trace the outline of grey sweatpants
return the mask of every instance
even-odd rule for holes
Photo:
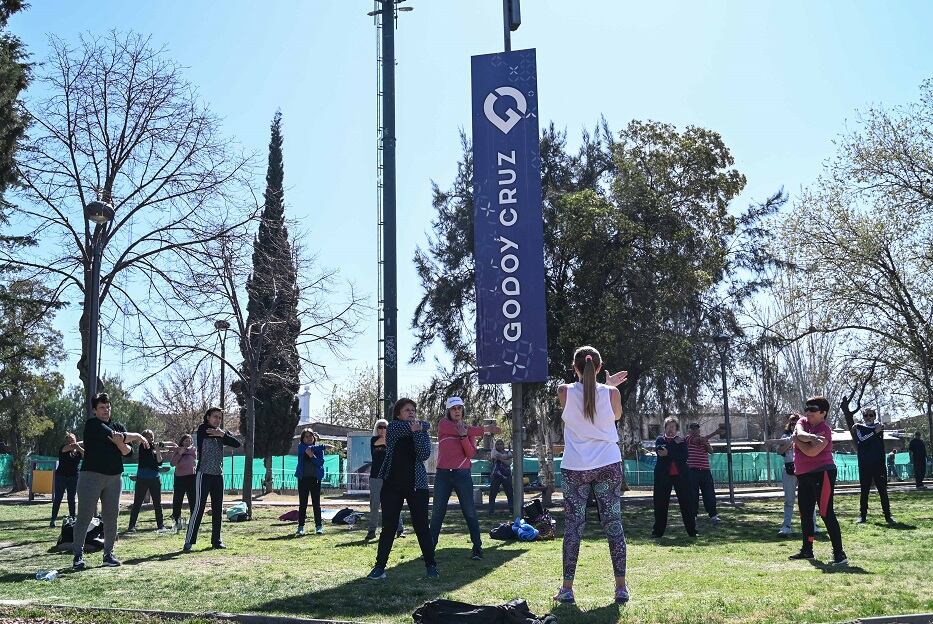
[[[112,553],[117,534],[117,523],[122,482],[122,475],[106,475],[99,473],[87,471],[80,471],[77,488],[78,506],[77,520],[74,529],[73,553],[77,555],[82,553],[89,524],[97,509],[98,500],[101,504],[101,517],[104,527],[104,553]]]
[[[380,478],[375,478],[371,477],[369,481],[370,495],[370,512],[367,520],[369,530],[374,531],[380,526],[381,513],[380,512],[380,500],[381,492],[384,480]],[[400,515],[399,524],[399,529],[403,528],[403,524]]]
[[[784,495],[784,514],[783,527],[791,528],[792,524],[792,520],[795,515],[795,501],[797,485],[797,476],[788,474],[785,469],[782,475],[782,480]],[[814,526],[816,522],[816,512],[814,512]]]

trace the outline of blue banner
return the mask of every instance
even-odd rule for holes
[[[540,149],[535,49],[472,56],[473,178],[475,269],[477,328],[476,349],[479,380],[481,384],[543,381],[547,380],[547,346]]]

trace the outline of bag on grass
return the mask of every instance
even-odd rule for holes
[[[361,512],[357,512],[350,508],[343,508],[335,514],[332,520],[332,524],[345,525],[354,525],[361,519],[363,515]]]
[[[512,526],[512,530],[520,541],[533,541],[537,539],[539,533],[537,529],[523,519],[519,518]]]
[[[103,548],[103,524],[100,516],[96,516],[90,521],[85,539],[85,551],[94,552]],[[77,518],[69,517],[63,521],[61,530],[57,545],[68,544],[73,543],[74,537],[74,528]]]
[[[291,510],[286,512],[279,516],[278,520],[290,522],[297,521],[299,517],[299,513],[298,510]]]
[[[248,509],[245,502],[238,502],[227,509],[226,514],[229,522],[238,522],[245,521],[248,517]]]
[[[490,537],[497,540],[510,541],[515,540],[516,536],[512,529],[512,524],[509,522],[504,522],[493,528],[489,532]]]
[[[522,508],[522,518],[529,523],[533,523],[545,515],[546,511],[542,503],[541,499],[534,499],[524,504]]]
[[[539,533],[537,539],[542,540],[554,539],[556,536],[556,521],[546,512],[538,520],[532,523],[532,525]]]

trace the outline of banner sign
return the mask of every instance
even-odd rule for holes
[[[547,346],[540,147],[535,49],[472,56],[473,199],[477,328],[476,348],[480,384],[546,381],[547,377]]]

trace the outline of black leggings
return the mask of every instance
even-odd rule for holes
[[[429,495],[427,490],[412,490],[404,491],[386,480],[381,490],[382,528],[379,540],[376,563],[376,567],[385,567],[395,539],[399,524],[400,516],[404,502],[407,501],[413,527],[417,537],[426,567],[436,565],[435,558],[435,546],[430,532],[428,518]]]
[[[66,491],[69,514],[70,517],[76,517],[76,491],[78,476],[65,476],[54,474],[54,494],[51,521],[54,523],[57,519],[60,506]]]
[[[298,480],[299,510],[299,514],[298,523],[301,528],[305,525],[308,500],[310,494],[316,528],[322,526],[321,507],[320,497],[321,493],[321,482],[317,479],[313,477],[305,477]]]
[[[797,475],[798,485],[798,506],[801,517],[801,525],[803,533],[803,550],[812,552],[812,544],[814,540],[814,510],[817,506],[817,502],[823,497],[823,501],[820,505],[820,514],[823,518],[826,529],[831,541],[834,555],[840,558],[844,554],[839,523],[834,513],[833,504],[833,495],[837,472],[835,468],[828,470],[823,470]]]
[[[690,490],[688,483],[688,476],[684,474],[679,474],[672,476],[663,471],[656,471],[653,498],[655,519],[652,533],[656,536],[662,536],[665,532],[668,520],[668,513],[672,488],[676,493],[684,526],[688,535],[696,535],[696,515],[693,508],[693,501],[696,494]]]
[[[195,503],[196,475],[191,475],[175,476],[174,481],[172,512],[173,521],[177,524],[181,516],[182,506],[185,498],[187,498],[189,509],[189,515],[193,515]]]
[[[188,528],[186,539],[186,543],[194,545],[197,540],[197,535],[206,505],[208,496],[210,495],[212,511],[212,545],[221,544],[221,526],[223,514],[223,476],[197,472],[196,477],[196,488],[195,507]]]
[[[139,512],[145,498],[147,492],[150,494],[155,513],[158,528],[163,529],[163,513],[161,503],[161,480],[157,477],[155,478],[136,479],[134,501],[131,507],[131,511],[129,524],[130,528],[135,527]]]
[[[890,505],[887,488],[887,476],[884,461],[878,461],[876,462],[859,463],[860,495],[860,515],[863,519],[867,516],[869,495],[873,483],[878,491],[883,513],[886,518],[891,516]]]

